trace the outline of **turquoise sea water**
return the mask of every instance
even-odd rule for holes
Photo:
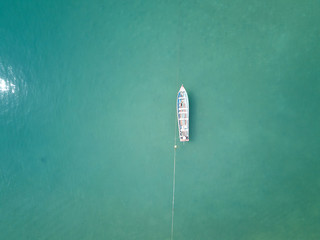
[[[319,146],[320,132],[320,47],[319,42],[320,4],[317,0],[303,1],[280,0],[276,1],[194,1],[23,1],[0,1],[0,239],[16,240],[29,239],[116,239],[170,239],[176,95],[182,82],[188,92],[190,104],[190,143],[179,144],[176,154],[176,177],[174,239],[265,240],[320,239],[320,150]]]

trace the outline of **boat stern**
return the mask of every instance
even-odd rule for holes
[[[180,142],[189,142],[189,141],[188,137],[187,139],[180,139]]]

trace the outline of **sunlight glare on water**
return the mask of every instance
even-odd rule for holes
[[[0,59],[0,112],[1,114],[9,111],[13,113],[18,111],[17,108],[22,102],[22,101],[27,94],[27,90],[26,83],[23,76],[22,71],[14,69],[14,67],[6,63]]]
[[[8,92],[15,93],[15,84],[11,83],[8,82],[1,78],[0,79],[0,92]]]
[[[17,80],[15,74],[14,74],[12,66],[9,66],[5,67],[4,64],[0,62],[0,93],[10,93],[14,94],[16,90],[16,85],[14,84],[16,81]]]

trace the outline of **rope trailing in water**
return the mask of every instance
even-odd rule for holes
[[[172,192],[173,190],[172,206],[172,215],[171,232],[171,240],[173,240],[174,223],[174,205],[175,189],[175,173],[176,157],[176,147],[177,145],[175,144],[174,151],[174,158],[173,175],[173,188]],[[176,144],[176,139],[175,137],[175,142]]]

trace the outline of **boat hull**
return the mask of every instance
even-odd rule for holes
[[[182,85],[177,95],[177,116],[178,122],[179,138],[181,142],[185,142],[189,141],[189,104],[188,95],[185,89]]]

